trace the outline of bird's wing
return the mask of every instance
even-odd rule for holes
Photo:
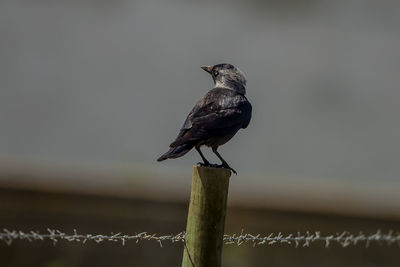
[[[173,147],[190,142],[194,142],[207,139],[215,136],[227,134],[231,131],[236,130],[248,125],[249,117],[249,104],[245,98],[233,96],[228,96],[220,92],[217,93],[210,91],[206,96],[197,103],[186,119],[177,138],[170,146]],[[251,105],[250,107],[250,117],[251,115]]]

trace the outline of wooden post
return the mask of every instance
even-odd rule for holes
[[[207,167],[194,166],[193,170],[191,194],[187,222],[184,252],[182,267],[221,267],[221,257],[227,201],[229,183],[229,179],[231,175],[231,171],[227,169]]]

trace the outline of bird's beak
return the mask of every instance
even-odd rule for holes
[[[212,72],[213,66],[211,65],[209,66],[201,66],[202,69],[207,72],[211,74]]]

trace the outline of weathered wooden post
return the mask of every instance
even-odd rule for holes
[[[186,239],[183,256],[182,267],[221,267],[221,257],[227,201],[229,183],[229,179],[231,175],[231,171],[226,169],[207,167],[194,166],[193,171],[192,183],[189,208],[187,220],[186,235]]]

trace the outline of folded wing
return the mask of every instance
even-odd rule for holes
[[[231,94],[231,92],[224,90],[219,90],[218,89],[211,90],[203,99],[199,101],[187,117],[175,141],[169,147],[176,147],[185,144],[196,143],[202,140],[206,140],[213,137],[226,135],[241,128],[245,128],[248,126],[251,116],[251,111],[252,107],[245,97],[237,94],[232,96],[227,96],[227,94]]]

